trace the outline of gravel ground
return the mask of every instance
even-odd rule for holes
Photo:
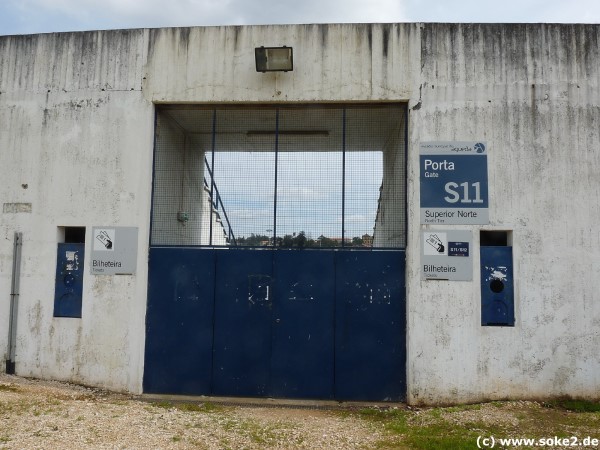
[[[386,436],[383,426],[365,420],[351,414],[342,414],[338,411],[290,408],[222,406],[199,403],[188,403],[175,406],[168,403],[150,403],[128,396],[57,382],[33,380],[0,374],[0,449],[159,449],[185,449],[189,448],[208,449],[261,449],[265,447],[283,449],[339,449],[372,448]]]

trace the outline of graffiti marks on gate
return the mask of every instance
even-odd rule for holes
[[[248,276],[248,298],[249,306],[251,307],[255,305],[264,305],[271,306],[272,300],[271,301],[272,293],[272,276],[261,274],[253,274]]]

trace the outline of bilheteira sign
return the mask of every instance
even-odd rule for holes
[[[92,227],[92,249],[90,263],[90,269],[92,274],[97,275],[118,275],[135,274],[137,266],[137,251],[138,231],[138,227]]]
[[[421,224],[438,225],[463,224],[489,224],[488,198],[487,143],[481,142],[420,142],[420,209]]]
[[[473,273],[473,259],[472,232],[468,230],[428,230],[422,231],[421,240],[421,264],[422,266],[421,277],[424,280],[472,281]]]

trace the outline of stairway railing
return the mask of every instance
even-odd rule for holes
[[[228,217],[221,197],[216,184],[214,180],[214,177],[209,164],[205,156],[205,164],[212,183],[212,195],[211,202],[215,212],[219,212],[219,207],[225,219],[228,232],[228,242],[231,244],[236,245],[236,240],[231,223]],[[204,185],[208,188],[210,193],[210,187],[207,181],[204,177]]]

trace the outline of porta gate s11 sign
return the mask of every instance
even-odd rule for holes
[[[420,142],[420,188],[421,224],[445,225],[456,224],[489,224],[488,199],[487,144],[483,142]]]

